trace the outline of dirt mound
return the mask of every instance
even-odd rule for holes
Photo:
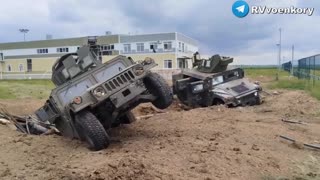
[[[286,177],[291,178],[320,179],[320,152],[299,147],[299,142],[320,143],[320,118],[320,103],[303,92],[299,91],[279,91],[278,95],[266,96],[263,105],[250,107],[228,108],[221,106],[194,109],[185,111],[177,101],[169,108],[162,113],[147,104],[143,104],[134,110],[136,116],[154,115],[147,119],[142,118],[130,125],[123,125],[110,131],[113,142],[108,149],[96,152],[89,151],[83,143],[77,140],[71,140],[56,135],[44,136],[23,135],[0,124],[0,179],[209,179],[268,179]],[[6,106],[14,112],[25,107],[25,102],[20,101]],[[285,135],[297,139],[298,145],[293,145],[279,138],[279,135]],[[43,104],[42,101],[33,100],[34,105],[20,113],[31,112]],[[283,118],[303,121],[306,124],[293,124],[281,122]]]

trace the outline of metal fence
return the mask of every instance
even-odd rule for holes
[[[305,58],[295,61],[291,62],[287,62],[283,64],[282,65],[282,69],[289,72],[300,79],[306,79],[315,81],[316,80],[320,80],[320,54],[318,55],[317,55]]]

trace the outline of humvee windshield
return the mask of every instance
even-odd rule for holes
[[[243,73],[241,69],[234,69],[236,70],[227,71],[225,74],[217,76],[212,77],[212,85],[215,85],[225,82],[237,79],[239,79],[243,78]]]
[[[93,84],[88,78],[80,82],[75,84],[72,86],[70,86],[64,90],[59,93],[59,98],[64,105],[72,101],[74,97],[82,95],[87,89],[93,85]]]
[[[109,79],[115,75],[119,73],[127,67],[121,62],[118,62],[109,67],[99,72],[94,75],[98,82],[103,82]]]

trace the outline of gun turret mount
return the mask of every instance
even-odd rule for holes
[[[221,56],[217,54],[215,55],[214,55],[208,59],[201,59],[200,56],[199,52],[195,52],[193,56],[194,61],[193,66],[197,71],[205,73],[216,73],[221,72],[227,70],[228,65],[233,62],[233,58]]]

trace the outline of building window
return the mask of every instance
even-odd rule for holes
[[[144,43],[137,43],[137,52],[144,52]]]
[[[7,71],[10,72],[12,71],[11,64],[8,64],[7,67]]]
[[[185,52],[185,47],[183,42],[182,45],[182,52]]]
[[[102,51],[107,50],[114,50],[114,45],[113,44],[111,45],[101,45],[100,48]]]
[[[37,53],[40,54],[47,54],[48,53],[48,49],[37,49]]]
[[[31,72],[32,70],[32,59],[27,59],[27,72]]]
[[[112,55],[112,51],[108,50],[110,51],[102,51],[102,55],[107,56]]]
[[[3,53],[0,53],[0,61],[3,61],[4,60]]]
[[[60,53],[69,52],[69,48],[57,48],[57,52]]]
[[[127,53],[131,52],[131,44],[124,44],[124,52]]]
[[[169,69],[173,68],[172,67],[172,60],[164,60],[164,68]]]
[[[24,67],[23,64],[19,64],[19,68],[18,66],[19,72],[23,72],[24,71]]]
[[[157,51],[158,46],[157,48],[157,43],[150,43],[150,49],[155,51],[156,49]]]
[[[179,48],[180,53],[181,51],[181,42],[179,42],[179,47],[178,45]]]
[[[164,42],[164,50],[171,50],[172,48],[172,42]]]

